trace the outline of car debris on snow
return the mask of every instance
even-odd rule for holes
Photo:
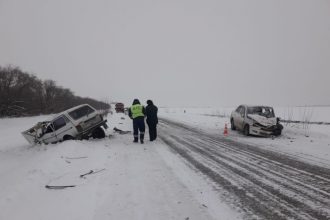
[[[127,134],[132,132],[130,131],[124,131],[115,127],[114,126],[113,130],[118,133],[121,134]]]
[[[83,156],[79,157],[64,157],[67,159],[85,159],[89,157],[86,156]]]
[[[105,168],[98,170],[91,170],[88,172],[84,174],[80,175],[80,178],[85,178],[86,175],[89,175],[101,172],[105,170]]]
[[[76,187],[76,185],[46,185],[45,188],[50,189],[64,189],[69,188]]]

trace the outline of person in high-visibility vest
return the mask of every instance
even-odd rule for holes
[[[138,142],[138,138],[140,137],[140,141],[142,145],[144,142],[145,124],[144,120],[145,116],[145,109],[143,105],[141,105],[139,100],[138,99],[134,99],[132,106],[129,109],[129,116],[132,120],[133,118],[133,128],[134,142]]]

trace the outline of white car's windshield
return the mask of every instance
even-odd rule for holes
[[[69,115],[75,120],[76,120],[93,112],[95,111],[90,107],[88,106],[84,106],[82,107],[81,107],[73,111],[69,112]]]
[[[254,114],[263,116],[268,118],[275,117],[274,111],[273,108],[269,107],[257,106],[253,107],[248,107],[247,112],[247,114]]]

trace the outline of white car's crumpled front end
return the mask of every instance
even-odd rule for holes
[[[43,130],[42,129],[50,122],[40,122],[36,124],[36,125],[29,129],[21,133],[28,142],[33,145],[40,143],[41,143],[41,140],[39,139],[42,134]]]

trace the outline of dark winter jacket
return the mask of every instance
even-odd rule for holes
[[[152,102],[151,100],[148,100],[147,104],[148,104],[146,108],[146,115],[147,119],[146,120],[148,124],[157,124],[158,122],[158,116],[157,118],[158,109]]]

